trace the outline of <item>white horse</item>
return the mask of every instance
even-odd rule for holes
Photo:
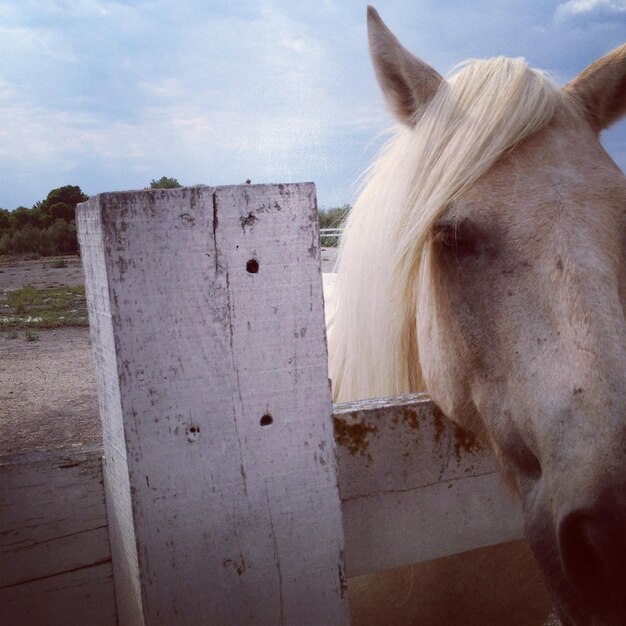
[[[598,133],[626,113],[626,44],[609,53],[561,89],[521,59],[496,58],[466,64],[448,80],[403,48],[371,7],[368,11],[370,53],[381,88],[400,125],[368,173],[365,186],[348,219],[340,249],[334,312],[329,325],[329,365],[335,401],[427,390],[448,418],[475,432],[494,450],[507,480],[522,499],[528,540],[545,576],[563,624],[624,626],[626,615],[626,179],[599,143]]]

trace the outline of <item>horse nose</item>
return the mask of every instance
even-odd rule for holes
[[[626,588],[626,518],[623,507],[610,507],[610,499],[605,497],[597,506],[587,509],[572,510],[563,516],[558,526],[558,543],[562,567],[565,576],[580,601],[595,612],[602,613],[626,613],[626,600],[624,596]]]

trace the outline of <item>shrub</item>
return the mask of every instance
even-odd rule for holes
[[[154,189],[165,189],[180,188],[181,186],[177,179],[163,176],[158,180],[153,179],[150,184],[149,188]]]
[[[25,302],[21,300],[20,300],[15,303],[13,307],[15,315],[16,314],[21,315],[26,314],[27,310],[27,308]]]
[[[39,335],[31,330],[27,330],[25,333],[25,337],[26,341],[39,341]]]
[[[341,228],[343,223],[347,216],[351,208],[351,206],[347,204],[343,206],[329,209],[321,209],[319,213],[320,229],[333,228]],[[339,242],[339,237],[333,236],[321,236],[321,242],[322,246],[329,247],[337,246]]]
[[[340,228],[343,222],[347,216],[351,208],[350,204],[346,204],[341,207],[337,207],[329,209],[321,209],[319,212],[319,216],[320,228]]]

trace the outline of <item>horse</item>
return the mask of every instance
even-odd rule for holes
[[[544,72],[529,68],[525,60],[500,57],[461,63],[447,79],[402,46],[372,7],[368,7],[369,52],[382,93],[399,125],[365,175],[362,190],[346,222],[339,252],[334,311],[328,324],[329,368],[335,402],[426,390],[446,417],[475,434],[493,450],[506,481],[523,504],[526,536],[547,583],[559,618],[565,626],[616,626],[626,622],[626,178],[598,141],[600,132],[626,114],[626,43],[601,58],[559,89]]]

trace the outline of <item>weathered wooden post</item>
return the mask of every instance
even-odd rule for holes
[[[80,206],[77,213],[98,379],[105,452],[105,487],[120,624],[341,624],[349,621],[343,559],[343,540],[329,390],[315,192],[313,183],[270,186],[209,187],[102,194]]]

